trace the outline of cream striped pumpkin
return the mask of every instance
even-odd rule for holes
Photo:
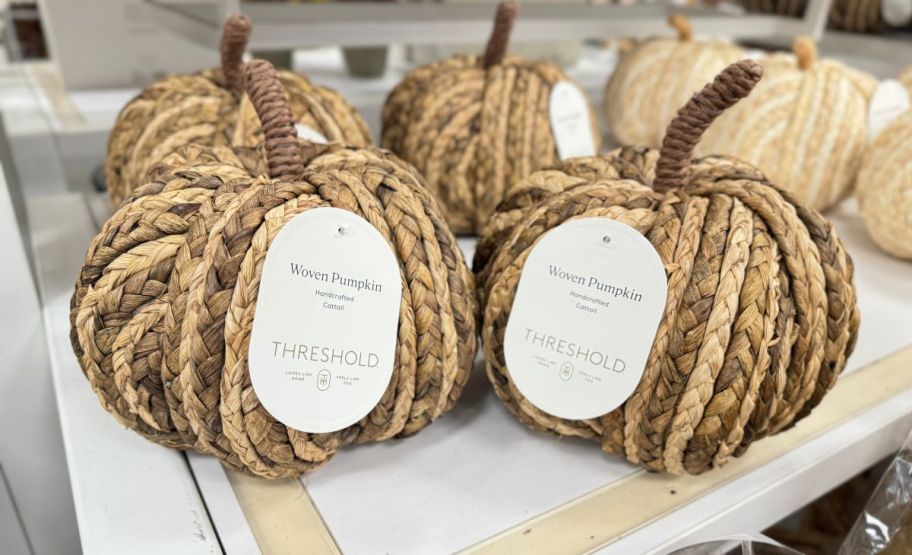
[[[794,54],[776,53],[761,59],[765,77],[749,97],[727,112],[707,132],[697,150],[697,155],[722,154],[733,156],[760,168],[770,180],[791,193],[802,203],[817,210],[823,210],[834,205],[850,193],[867,141],[867,98],[845,66],[837,62],[817,59],[816,47],[810,39],[802,37],[794,41]]]
[[[907,111],[878,134],[865,153],[858,176],[857,194],[863,218],[870,236],[882,248],[894,256],[912,260],[912,111]]]
[[[618,145],[660,147],[664,132],[680,107],[728,65],[744,57],[744,51],[736,45],[722,42],[693,41],[690,23],[680,15],[670,17],[669,23],[677,30],[678,38],[655,38],[641,43],[622,56],[605,89],[603,106],[608,128]]]

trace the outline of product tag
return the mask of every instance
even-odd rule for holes
[[[888,79],[881,82],[875,90],[869,104],[869,132],[868,137],[871,141],[885,128],[897,118],[910,108],[910,98],[907,90],[898,80]]]
[[[570,158],[585,156],[594,156],[596,152],[590,121],[588,105],[586,98],[576,85],[567,81],[560,81],[553,86],[549,99],[550,113],[550,121],[559,157],[563,160]]]
[[[893,27],[905,27],[912,19],[912,0],[882,0],[881,5],[881,15],[884,21],[889,25]]]
[[[532,249],[523,268],[505,332],[504,353],[509,373],[519,391],[538,408],[554,416],[571,419],[598,418],[618,407],[631,395],[642,376],[666,302],[667,282],[663,264],[654,247],[639,232],[623,223],[604,218],[584,218],[569,221],[547,232]]]
[[[254,391],[265,409],[285,425],[304,432],[321,433],[339,430],[358,422],[377,405],[390,381],[394,367],[401,291],[399,264],[389,244],[366,220],[350,212],[336,208],[322,207],[306,211],[291,219],[278,233],[268,251],[264,262],[249,350],[249,372]]]
[[[305,140],[315,143],[323,144],[327,144],[328,142],[327,138],[322,134],[314,129],[302,123],[296,123],[295,125],[298,137]]]

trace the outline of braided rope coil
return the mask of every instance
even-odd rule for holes
[[[857,195],[863,219],[870,236],[882,249],[896,257],[912,260],[912,111],[907,111],[881,131],[866,151],[858,177]]]
[[[859,321],[851,261],[829,222],[770,183],[757,168],[726,156],[712,156],[687,163],[690,151],[709,121],[746,94],[760,76],[758,65],[739,61],[682,108],[668,132],[661,155],[656,150],[625,148],[597,158],[579,158],[530,176],[511,191],[479,238],[474,264],[479,299],[484,308],[481,329],[488,376],[497,394],[513,414],[535,430],[596,440],[605,452],[622,455],[647,469],[678,474],[697,474],[721,465],[744,452],[753,441],[788,428],[811,411],[833,385],[854,347]],[[515,386],[503,353],[505,331],[525,260],[539,239],[549,230],[568,220],[592,216],[609,217],[636,228],[653,244],[665,266],[668,284],[666,305],[639,385],[622,406],[596,419],[570,420],[547,414],[530,403]]]
[[[119,114],[109,138],[105,165],[107,187],[113,204],[117,206],[132,192],[131,187],[143,182],[146,174],[154,165],[179,148],[186,145],[253,147],[263,141],[262,128],[250,100],[241,91],[242,79],[239,65],[249,31],[249,20],[242,16],[234,16],[226,22],[222,45],[223,67],[204,71],[194,75],[171,76],[155,82],[126,104]],[[280,71],[279,76],[296,121],[313,129],[331,141],[357,146],[371,145],[369,130],[365,122],[353,107],[336,91],[312,83],[304,77],[289,71]]]

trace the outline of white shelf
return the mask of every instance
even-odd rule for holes
[[[912,426],[912,379],[904,369],[912,358],[910,329],[912,302],[905,293],[912,278],[912,265],[888,258],[869,243],[852,206],[832,215],[855,260],[863,324],[850,371],[812,415],[789,432],[757,442],[746,456],[700,477],[677,478],[646,474],[618,458],[604,456],[594,444],[563,440],[531,432],[508,415],[478,373],[454,411],[412,439],[346,449],[324,469],[304,479],[307,495],[292,481],[274,482],[246,479],[234,506],[230,493],[240,491],[219,466],[205,459],[188,466],[183,455],[151,444],[118,427],[98,405],[73,358],[67,337],[66,306],[83,248],[93,228],[87,202],[77,194],[65,194],[32,201],[33,225],[53,365],[81,534],[86,552],[115,552],[147,545],[150,551],[217,552],[216,530],[226,552],[245,552],[254,540],[261,548],[298,536],[275,530],[315,529],[345,552],[366,552],[381,547],[400,553],[455,551],[474,545],[480,552],[504,552],[561,545],[570,550],[600,548],[603,553],[659,552],[682,543],[762,529],[895,450]],[[289,504],[302,503],[297,512],[289,512]],[[259,524],[248,528],[252,514]]]

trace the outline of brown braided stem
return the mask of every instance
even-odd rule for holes
[[[695,147],[704,132],[715,119],[741,99],[747,96],[762,76],[762,67],[754,60],[742,60],[729,66],[692,98],[678,113],[667,129],[662,145],[656,167],[656,175],[653,185],[654,190],[661,193],[684,185],[685,172]]]
[[[265,141],[267,163],[270,177],[283,180],[292,180],[302,172],[304,165],[293,117],[283,88],[273,65],[265,60],[254,60],[244,65],[244,74],[247,92],[262,124]]]
[[[507,51],[510,36],[517,12],[517,4],[512,0],[503,0],[498,5],[495,17],[493,29],[485,50],[483,61],[483,66],[486,69],[501,63]]]
[[[247,45],[251,32],[252,25],[248,17],[239,13],[235,13],[228,18],[224,25],[220,44],[221,66],[228,90],[239,92],[243,90],[242,67],[242,57]]]

